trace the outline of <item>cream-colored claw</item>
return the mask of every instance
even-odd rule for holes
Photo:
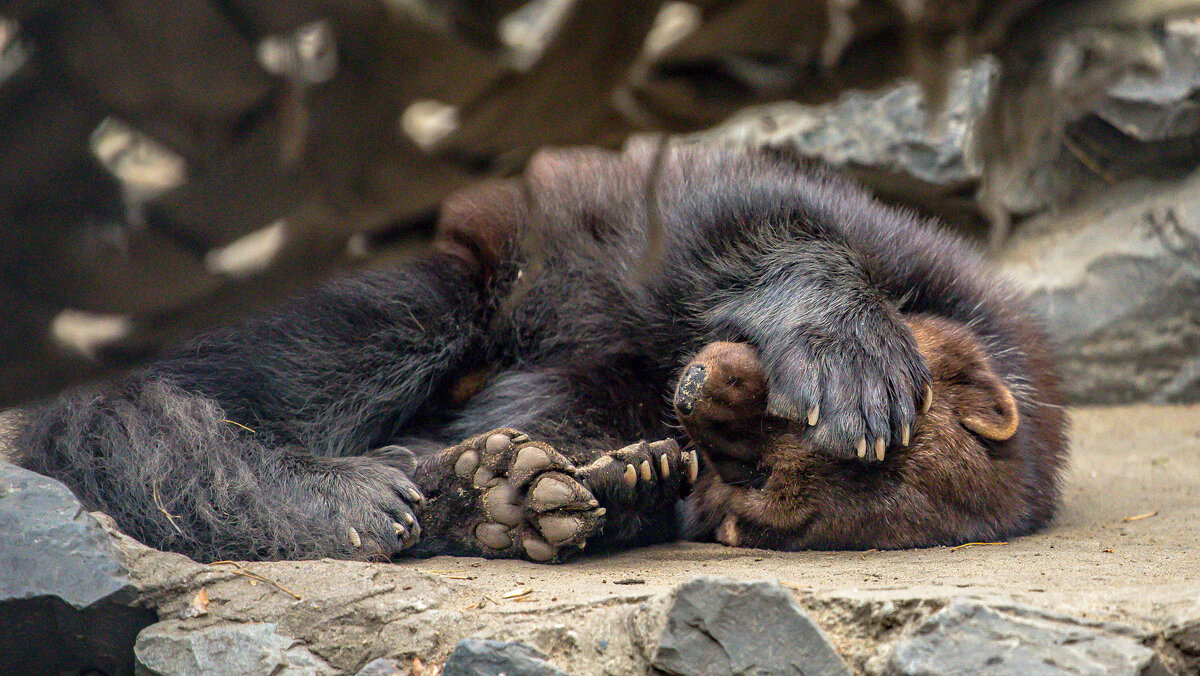
[[[348,527],[348,533],[350,541],[353,547],[357,548],[361,548],[362,544],[360,535],[356,529],[352,527]]]
[[[627,487],[633,488],[637,482],[637,470],[631,465],[627,465],[622,478]]]
[[[668,459],[666,454],[659,456],[660,472],[663,479],[669,478],[670,474],[670,467]]]
[[[924,400],[922,408],[922,413],[928,413],[931,407],[933,395],[931,387],[928,385],[926,385],[924,391]]]
[[[696,451],[689,451],[683,454],[687,465],[688,479],[690,483],[695,483],[698,477],[699,465]]]
[[[886,446],[885,442],[883,438],[877,438],[875,441],[875,451],[876,459],[880,461],[884,459],[885,454]]]
[[[902,445],[907,447],[909,445],[911,438],[911,427],[908,423],[902,426],[902,440],[901,438]]]
[[[858,442],[856,448],[857,458],[865,458],[866,450],[866,441],[865,437],[861,437]]]
[[[652,478],[651,468],[648,460],[644,460],[639,467],[639,475],[642,481],[648,481]]]
[[[739,546],[740,542],[740,533],[737,524],[737,520],[735,516],[729,514],[718,527],[715,534],[717,540],[726,546],[735,547]]]
[[[807,422],[809,426],[814,426],[818,423],[820,408],[819,404],[812,407],[809,411],[807,417]]]

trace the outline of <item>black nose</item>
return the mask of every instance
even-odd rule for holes
[[[674,397],[674,404],[679,413],[683,415],[689,415],[705,384],[707,373],[707,367],[702,364],[693,364],[686,369],[681,378]]]

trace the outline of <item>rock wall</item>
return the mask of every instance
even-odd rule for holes
[[[1028,293],[1058,346],[1068,396],[1076,403],[1176,402],[1200,400],[1200,133],[1200,18],[1176,18],[1145,39],[1142,65],[1127,69],[1127,53],[1101,50],[1096,42],[1134,40],[1136,36],[1089,27],[1064,34],[1052,48],[1046,76],[1004,74],[990,57],[977,61],[952,78],[943,106],[934,111],[916,83],[904,83],[871,93],[852,92],[827,105],[780,103],[749,109],[693,139],[783,148],[836,166],[856,176],[882,198],[934,215],[985,247],[1007,275]],[[1023,108],[1052,96],[1088,102],[1052,126]],[[993,136],[999,133],[997,116],[1028,129],[1009,130],[1015,145],[998,144]],[[1100,85],[1100,95],[1086,94]]]

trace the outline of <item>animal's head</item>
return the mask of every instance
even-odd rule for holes
[[[705,346],[682,372],[674,397],[677,416],[709,465],[726,483],[762,486],[774,465],[802,463],[806,458],[825,463],[805,441],[807,420],[788,420],[767,414],[768,381],[756,349],[748,344],[719,342]],[[928,409],[919,414],[913,430],[912,444],[950,447],[979,446],[985,442],[1002,442],[1014,436],[1021,420],[1013,393],[997,373],[980,339],[961,324],[934,317],[913,315],[906,318],[932,375],[932,398]],[[905,454],[901,451],[892,455],[892,463]]]

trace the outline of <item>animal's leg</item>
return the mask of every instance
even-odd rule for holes
[[[422,498],[407,476],[412,458],[400,451],[357,457],[389,442],[396,432],[456,371],[480,356],[485,312],[480,290],[463,264],[441,256],[393,270],[337,281],[269,314],[200,337],[142,372],[110,385],[66,395],[24,414],[25,426],[14,444],[27,467],[65,481],[89,508],[110,512],[121,528],[149,544],[199,558],[287,558],[391,556],[411,545],[418,535],[415,510]]]
[[[69,394],[29,414],[19,442],[36,451],[25,462],[33,470],[57,477],[74,490],[88,509],[105,511],[128,534],[161,549],[183,553],[197,559],[368,558],[392,556],[412,544],[420,534],[416,522],[422,497],[406,473],[412,469],[411,455],[386,453],[363,457],[323,458],[280,443],[270,434],[235,422],[215,403],[163,382],[129,379],[114,391]]]

